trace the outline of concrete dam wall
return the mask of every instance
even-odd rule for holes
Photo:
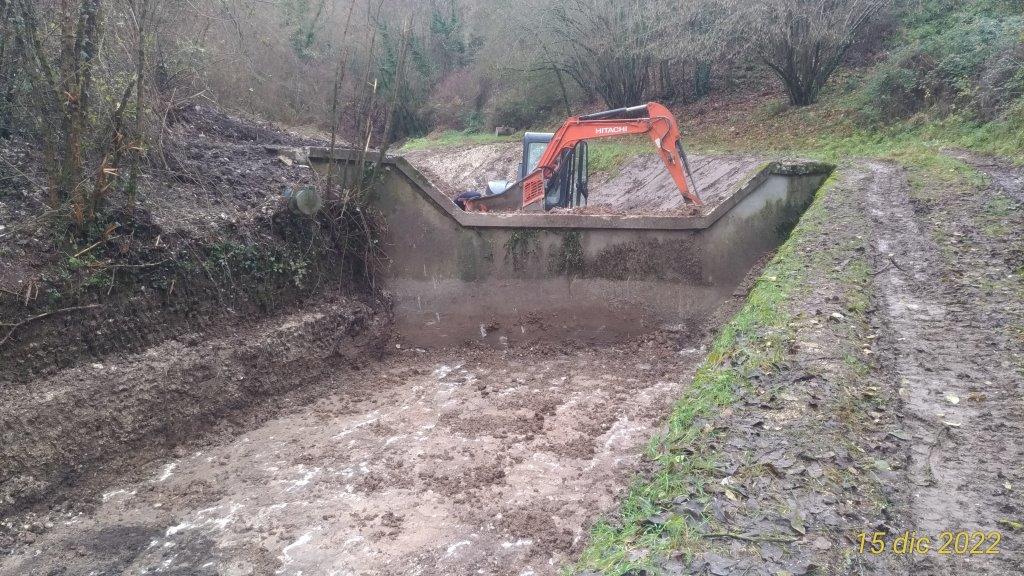
[[[668,327],[684,330],[701,325],[735,290],[752,266],[784,241],[833,166],[810,162],[773,162],[761,164],[728,190],[713,191],[719,201],[698,216],[525,213],[488,214],[463,212],[405,159],[396,157],[385,160],[385,173],[370,202],[387,221],[384,248],[389,260],[381,275],[395,302],[395,322],[405,345],[431,347],[473,342],[501,345],[511,342],[538,342],[568,339],[584,342],[609,342]],[[332,160],[341,171],[353,165],[358,155],[348,150],[310,150],[311,165],[322,170]]]

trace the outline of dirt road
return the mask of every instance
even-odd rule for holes
[[[1009,169],[993,163],[979,168],[990,173],[991,186],[977,195],[951,189],[933,197],[912,196],[904,171],[891,164],[871,163],[861,184],[874,225],[871,236],[877,264],[876,284],[895,363],[894,383],[903,399],[902,420],[913,438],[908,456],[908,485],[902,498],[907,525],[901,528],[940,540],[942,531],[984,532],[984,549],[999,537],[998,555],[928,554],[915,557],[910,571],[915,574],[1017,574],[1024,566],[1024,549],[1017,523],[1024,517],[1024,502],[1020,491],[1024,484],[1024,401],[1024,343],[1020,337],[1024,313],[1019,291],[1021,255],[1018,234],[1024,210],[1019,203],[1021,180],[1005,177]],[[993,212],[994,204],[1004,212]],[[1016,181],[1017,189],[1006,187]]]
[[[579,548],[592,518],[616,505],[616,496],[636,471],[642,449],[681,392],[701,354],[660,340],[602,350],[483,352],[464,355],[403,352],[359,380],[337,380],[337,393],[224,444],[190,453],[145,469],[141,481],[112,484],[94,503],[96,509],[43,518],[22,535],[30,543],[0,562],[1,574],[472,574],[551,574]]]

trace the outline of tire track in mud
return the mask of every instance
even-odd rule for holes
[[[972,293],[952,276],[928,225],[917,217],[904,170],[890,163],[868,162],[861,184],[872,221],[871,240],[877,265],[875,279],[877,295],[890,332],[888,339],[895,355],[895,378],[903,403],[904,421],[913,438],[908,456],[908,485],[904,495],[907,526],[892,528],[928,536],[937,547],[941,531],[1002,531],[998,555],[988,556],[931,553],[914,556],[908,573],[934,575],[987,574],[1019,574],[1024,564],[1020,536],[1008,530],[999,521],[1020,520],[1021,504],[1017,491],[1024,487],[1024,442],[1024,405],[1021,401],[1024,382],[1008,360],[1010,347],[999,305]],[[966,254],[987,251],[984,244],[957,255],[969,265],[978,258]],[[944,208],[955,208],[955,202],[945,202]],[[971,210],[971,202],[959,208]]]

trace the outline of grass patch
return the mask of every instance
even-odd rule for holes
[[[656,150],[648,138],[639,137],[610,140],[598,140],[589,142],[589,170],[591,174],[598,173],[604,173],[611,177],[616,176],[624,164],[638,155],[656,153]]]
[[[1001,156],[1024,165],[1024,98],[1000,118],[986,123],[958,113],[939,118],[925,112],[885,125],[872,125],[864,120],[857,99],[857,91],[864,81],[863,73],[845,72],[834,78],[819,104],[794,108],[780,98],[742,103],[732,106],[710,123],[699,115],[682,114],[684,138],[691,147],[710,152],[740,152],[796,154],[825,162],[837,163],[848,157],[868,157],[900,160],[902,156],[940,155],[943,149],[962,148],[985,154]]]
[[[491,133],[455,131],[450,130],[439,133],[409,140],[399,149],[399,153],[420,150],[452,147],[466,145],[480,145],[522,141],[522,132],[509,136],[497,136]]]
[[[856,122],[856,111],[833,100],[802,108],[784,107],[778,112],[772,102],[764,104],[754,114],[703,130],[697,129],[688,132],[688,140],[701,149],[724,151],[795,153],[819,160],[834,163],[851,156],[898,159],[901,154],[938,154],[943,148],[959,147],[985,153],[1003,156],[1019,163],[1024,163],[1024,135],[1005,123],[995,122],[984,124],[973,123],[955,115],[941,120],[929,119],[923,115],[891,126],[871,129]]]

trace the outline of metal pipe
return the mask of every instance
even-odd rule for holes
[[[604,111],[581,116],[578,118],[581,120],[593,120],[604,119],[623,116],[647,110],[647,104],[634,106]]]

